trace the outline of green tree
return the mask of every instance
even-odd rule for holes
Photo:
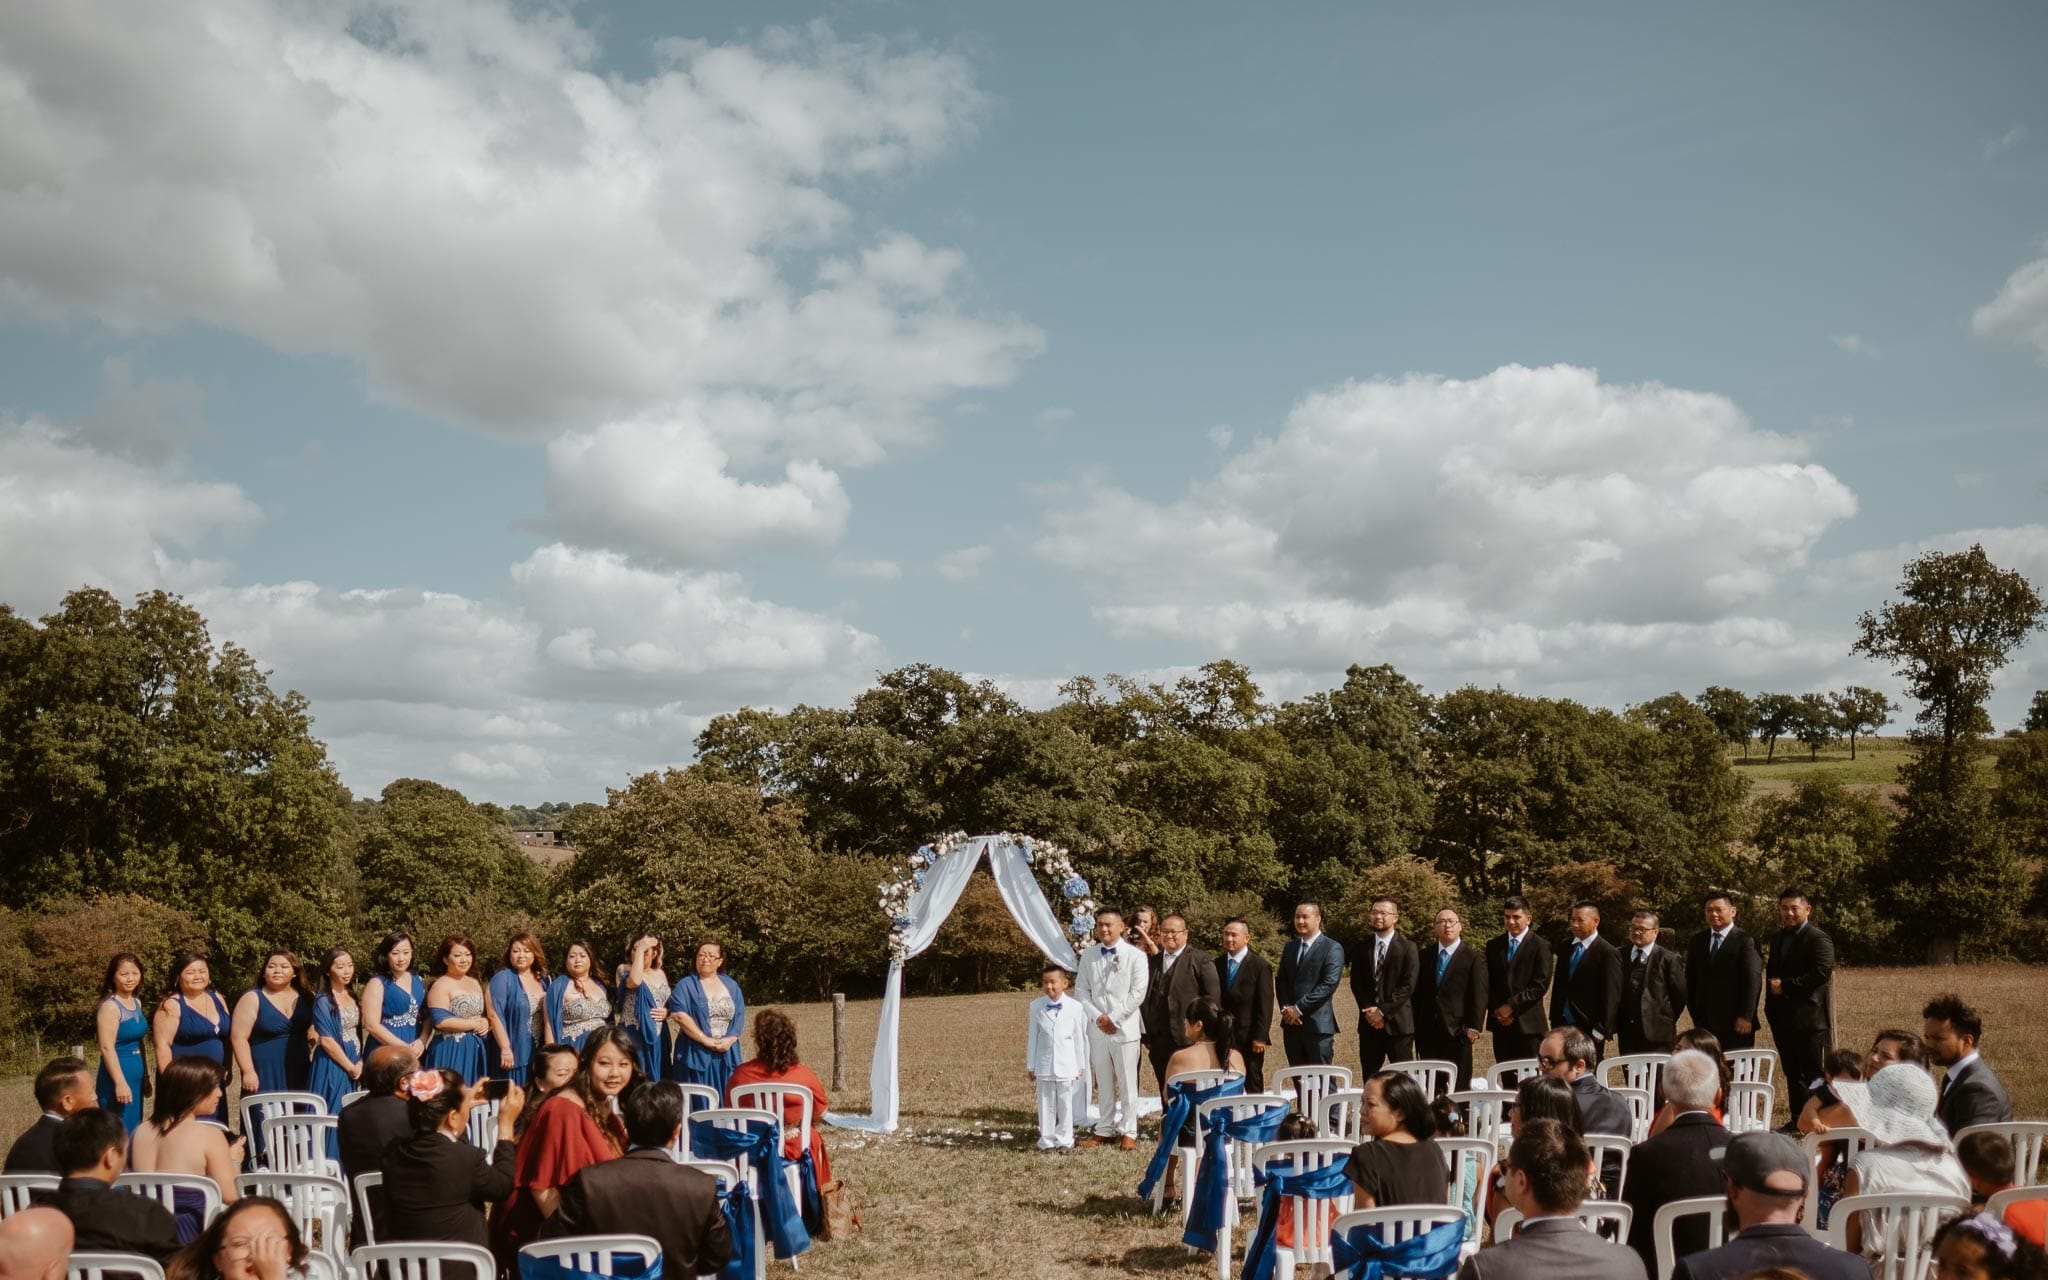
[[[1734,887],[1748,889],[1751,900],[1770,900],[1783,885],[1801,885],[1813,900],[1844,959],[1873,962],[1892,956],[1893,921],[1880,908],[1873,888],[1881,881],[1894,824],[1888,808],[1868,793],[1848,789],[1830,775],[1804,777],[1789,793],[1758,798],[1752,805],[1754,823],[1749,842],[1755,856]]]
[[[1756,714],[1755,734],[1767,744],[1767,764],[1774,758],[1775,740],[1788,733],[1798,714],[1798,700],[1791,695],[1779,693],[1765,693],[1757,696],[1753,701]]]
[[[1888,696],[1877,690],[1862,686],[1850,686],[1831,696],[1839,730],[1850,742],[1852,762],[1857,756],[1857,740],[1860,735],[1874,735],[1889,722],[1897,707]]]
[[[2035,732],[2048,731],[2048,689],[2034,692],[2023,726],[2024,732]]]
[[[397,779],[385,787],[378,802],[359,806],[358,860],[363,911],[373,928],[382,929],[459,918],[472,928],[477,920],[499,920],[538,910],[541,900],[540,872],[504,829],[454,789],[422,779]]]
[[[1797,697],[1786,731],[1810,751],[1810,760],[1817,761],[1819,750],[1835,742],[1840,734],[1837,713],[1831,701],[1825,695],[1810,693]]]
[[[1694,698],[1722,738],[1732,745],[1740,747],[1746,760],[1753,731],[1757,723],[1757,711],[1751,699],[1739,690],[1717,685],[1710,686]]]
[[[1383,896],[1392,898],[1400,909],[1399,930],[1420,940],[1430,937],[1436,915],[1446,907],[1462,910],[1457,883],[1428,860],[1402,854],[1358,873],[1344,895],[1325,914],[1326,927],[1349,951],[1365,947],[1370,934],[1368,915],[1372,899]],[[1467,920],[1467,927],[1478,935],[1476,922]]]

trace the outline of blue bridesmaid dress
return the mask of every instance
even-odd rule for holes
[[[600,982],[591,977],[587,984],[597,993],[591,997],[577,996],[570,977],[565,974],[556,976],[546,989],[545,1008],[550,1042],[567,1045],[580,1051],[591,1032],[611,1022],[611,999]]]
[[[131,1101],[124,1106],[118,1103],[112,1077],[105,1063],[100,1064],[97,1080],[97,1100],[100,1107],[120,1115],[127,1130],[132,1133],[142,1122],[145,1072],[143,1046],[149,1034],[149,1017],[143,1012],[139,999],[131,1006],[123,1005],[117,997],[110,997],[119,1012],[115,1041],[117,1064],[130,1091]]]
[[[311,1001],[301,993],[290,1016],[280,1009],[261,988],[256,993],[257,1015],[249,1037],[250,1054],[256,1070],[259,1090],[263,1092],[306,1091],[310,1077],[311,1061],[305,1032],[312,1023]]]
[[[384,978],[378,978],[382,991],[379,1025],[409,1044],[419,1039],[421,1012],[425,996],[425,985],[417,973],[407,972],[402,981],[397,982]]]
[[[179,1019],[172,1041],[172,1058],[198,1056],[210,1059],[222,1069],[223,1088],[221,1101],[213,1119],[224,1127],[229,1123],[225,1085],[231,1023],[228,1009],[217,992],[209,989],[207,995],[215,1009],[215,1021],[209,1021],[194,1010],[182,995],[176,996]]]
[[[495,1037],[487,1037],[488,1078],[510,1080],[524,1089],[527,1085],[533,1050],[534,1009],[516,971],[506,967],[493,975],[487,987],[490,1006],[505,1029],[514,1060],[512,1068],[504,1068]]]
[[[482,1019],[485,1011],[483,997],[458,991],[450,999],[450,1009],[427,1008],[435,1030],[434,1038],[427,1049],[423,1065],[430,1068],[447,1068],[456,1071],[466,1085],[472,1085],[485,1076],[487,1067],[486,1034],[474,1031],[442,1031],[442,1024],[450,1018]]]
[[[668,1047],[665,1011],[671,998],[671,991],[666,981],[651,974],[644,975],[641,984],[629,990],[632,1012],[630,1019],[622,1019],[622,1024],[633,1042],[636,1059],[643,1077],[649,1081],[662,1079]]]
[[[735,1037],[736,1042],[722,1053],[716,1053],[683,1033],[675,1035],[674,1055],[665,1078],[679,1082],[704,1084],[713,1087],[722,1099],[732,1071],[742,1060],[740,1039],[743,1035],[746,1008],[744,998],[737,982],[722,973],[717,976],[733,1006],[732,1016],[722,1034]],[[667,1006],[669,1010],[686,1014],[709,1036],[715,1033],[705,986],[694,972],[676,984]]]
[[[361,1054],[358,1032],[360,1017],[360,1006],[340,1006],[330,991],[322,994],[312,1002],[312,1026],[321,1037],[332,1039],[342,1046],[351,1064],[360,1063]],[[328,1114],[339,1116],[344,1096],[357,1089],[357,1083],[323,1046],[315,1051],[310,1071],[310,1091],[319,1094],[327,1104]],[[330,1129],[327,1136],[329,1158],[338,1160],[338,1129]]]

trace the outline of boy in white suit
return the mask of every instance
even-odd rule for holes
[[[1145,954],[1124,940],[1124,921],[1119,911],[1104,909],[1097,913],[1097,935],[1102,945],[1085,947],[1079,959],[1079,976],[1074,992],[1091,1021],[1088,1034],[1097,1113],[1094,1135],[1080,1144],[1085,1147],[1099,1146],[1114,1136],[1123,1150],[1136,1150],[1138,1069],[1142,1023],[1141,1011],[1148,987],[1148,961]]]
[[[1031,1002],[1027,1040],[1027,1075],[1036,1085],[1040,1150],[1070,1149],[1074,1146],[1073,1123],[1076,1097],[1084,1087],[1082,1078],[1088,1057],[1087,1016],[1078,1000],[1066,997],[1070,976],[1064,968],[1055,965],[1044,968],[1040,979],[1043,996]]]

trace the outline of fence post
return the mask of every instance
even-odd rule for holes
[[[836,1092],[843,1088],[844,1080],[843,1039],[844,1041],[846,997],[844,993],[834,992],[832,996],[832,1030],[833,1034],[832,1089]]]

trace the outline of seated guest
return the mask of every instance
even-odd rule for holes
[[[63,1121],[73,1113],[97,1104],[88,1065],[80,1058],[67,1056],[55,1059],[43,1067],[34,1081],[34,1098],[43,1115],[13,1143],[4,1162],[4,1173],[33,1173],[62,1174],[52,1149],[54,1134]]]
[[[148,1121],[133,1134],[128,1167],[138,1172],[183,1173],[211,1178],[218,1188],[222,1203],[231,1204],[238,1198],[234,1182],[242,1157],[244,1139],[230,1141],[225,1130],[207,1121],[217,1113],[223,1091],[223,1070],[212,1058],[194,1054],[171,1059],[158,1073],[154,1108]],[[204,1224],[205,1202],[197,1192],[180,1189],[174,1192],[175,1210],[181,1240],[188,1243],[197,1238]]]
[[[1984,1214],[1951,1220],[1938,1229],[1933,1238],[1933,1274],[1941,1280],[2048,1280],[2048,1256],[2036,1242],[2016,1236],[2001,1220]]]
[[[378,1171],[386,1148],[411,1136],[412,1130],[402,1085],[418,1066],[410,1050],[381,1043],[368,1054],[362,1076],[366,1096],[342,1108],[337,1119],[338,1151],[344,1177],[353,1191],[355,1177],[363,1173]],[[368,1241],[360,1214],[354,1214],[351,1225],[351,1244],[356,1247]],[[381,1221],[382,1188],[371,1189],[372,1213]]]
[[[304,1275],[309,1249],[285,1205],[270,1197],[250,1195],[216,1217],[198,1240],[177,1255],[166,1267],[166,1280],[285,1280]],[[454,1268],[443,1266],[444,1277]]]
[[[1434,1119],[1428,1098],[1410,1076],[1389,1069],[1367,1079],[1361,1109],[1361,1126],[1370,1139],[1353,1149],[1347,1166],[1358,1208],[1445,1203],[1449,1189],[1444,1155],[1433,1139]]]
[[[577,1173],[562,1190],[557,1210],[543,1225],[542,1237],[627,1233],[649,1235],[662,1245],[664,1273],[682,1276],[714,1274],[731,1258],[732,1244],[713,1178],[676,1162],[667,1150],[678,1142],[683,1120],[682,1090],[671,1081],[638,1084],[625,1095],[622,1108],[631,1148],[621,1159],[592,1164]]]
[[[2004,1086],[1978,1052],[1983,1030],[1980,1014],[1956,995],[1942,995],[1923,1008],[1923,1040],[1929,1060],[1946,1069],[1936,1115],[1952,1136],[1979,1124],[2011,1122],[2014,1111]]]
[[[1800,1133],[1817,1132],[1821,1111],[1840,1104],[1832,1086],[1838,1081],[1860,1081],[1864,1078],[1863,1055],[1852,1049],[1843,1048],[1829,1051],[1824,1059],[1822,1076],[1811,1083],[1806,1101],[1793,1122]]]
[[[73,1231],[68,1219],[55,1209],[44,1207],[31,1207],[16,1211],[0,1223],[0,1280],[64,1280],[73,1243]]]
[[[1633,1148],[1620,1198],[1633,1209],[1627,1242],[1653,1271],[1656,1266],[1654,1226],[1656,1211],[1675,1200],[1722,1194],[1722,1179],[1713,1157],[1728,1144],[1731,1134],[1711,1117],[1710,1109],[1721,1085],[1714,1060],[1696,1050],[1676,1053],[1662,1073],[1662,1090],[1676,1113],[1670,1128]],[[1677,1223],[1673,1240],[1676,1257],[1698,1251],[1706,1246],[1707,1224],[1698,1218],[1686,1218]]]
[[[1627,1247],[1601,1239],[1574,1216],[1585,1196],[1589,1152],[1580,1137],[1555,1120],[1536,1120],[1519,1123],[1508,1156],[1507,1194],[1511,1203],[1524,1217],[1519,1231],[1512,1239],[1481,1249],[1464,1262],[1458,1273],[1460,1280],[1556,1280],[1557,1276],[1580,1280],[1647,1280],[1646,1270],[1638,1255]]]
[[[1871,1270],[1861,1257],[1824,1244],[1799,1225],[1810,1174],[1807,1157],[1799,1144],[1781,1133],[1748,1133],[1732,1137],[1716,1162],[1737,1233],[1719,1247],[1688,1254],[1682,1250],[1671,1280],[1746,1280],[1774,1269],[1816,1280],[1869,1280]]]
[[[1885,1067],[1897,1063],[1922,1064],[1925,1050],[1918,1033],[1897,1029],[1887,1029],[1878,1031],[1863,1065],[1860,1079],[1867,1080]],[[1852,1078],[1838,1075],[1828,1090],[1834,1099],[1809,1112],[1803,1109],[1799,1122],[1803,1132],[1825,1133],[1831,1128],[1853,1126],[1856,1122],[1832,1085]]]
[[[1628,1102],[1599,1081],[1596,1071],[1600,1046],[1583,1030],[1569,1026],[1551,1030],[1539,1044],[1539,1066],[1545,1074],[1569,1083],[1579,1104],[1583,1123],[1582,1134],[1633,1138],[1633,1125]],[[1621,1168],[1619,1156],[1610,1153],[1604,1162],[1600,1178],[1605,1187],[1618,1190]]]
[[[37,1201],[58,1209],[73,1223],[77,1249],[145,1254],[160,1261],[167,1260],[183,1246],[174,1215],[152,1199],[112,1185],[125,1169],[128,1134],[119,1114],[94,1107],[77,1112],[60,1126],[54,1140],[56,1158],[65,1172],[57,1190],[37,1196]]]
[[[628,1141],[618,1113],[618,1100],[639,1080],[636,1049],[625,1028],[604,1025],[586,1037],[577,1073],[571,1083],[540,1101],[532,1122],[518,1141],[513,1172],[513,1191],[491,1221],[492,1245],[506,1271],[516,1271],[519,1249],[537,1239],[543,1221],[557,1210],[561,1189],[584,1167],[621,1156]]]
[[[1552,1076],[1537,1075],[1523,1079],[1518,1087],[1512,1118],[1517,1125],[1540,1119],[1555,1120],[1583,1137],[1583,1122],[1576,1096],[1568,1083]],[[1506,1165],[1498,1162],[1492,1172],[1486,1197],[1485,1220],[1491,1227],[1503,1210],[1509,1207],[1505,1189]],[[1587,1198],[1603,1198],[1598,1162],[1589,1156]]]
[[[1724,1104],[1727,1089],[1733,1078],[1732,1068],[1728,1064],[1719,1040],[1712,1031],[1702,1027],[1690,1027],[1676,1034],[1674,1052],[1696,1050],[1709,1056],[1716,1064],[1721,1086],[1711,1113],[1716,1122],[1725,1124]],[[1668,1128],[1676,1113],[1669,1103],[1659,1098],[1660,1106],[1652,1121],[1646,1136],[1654,1136]]]
[[[1895,1064],[1881,1069],[1866,1083],[1841,1082],[1835,1087],[1858,1126],[1872,1134],[1872,1144],[1853,1159],[1843,1195],[1907,1192],[1947,1195],[1967,1203],[1971,1189],[1946,1134],[1935,1114],[1937,1091],[1931,1076],[1917,1065]],[[1844,1226],[1847,1246],[1875,1260],[1890,1254],[1893,1242],[1864,1231],[1872,1215],[1860,1214]]]
[[[1972,1211],[1979,1211],[1990,1197],[2018,1185],[2017,1161],[2013,1148],[2006,1138],[1994,1132],[1971,1133],[1957,1144],[1957,1156],[1972,1190]],[[2048,1235],[2048,1200],[2022,1199],[2008,1205],[2002,1215],[2003,1221],[2022,1237],[2038,1245],[2045,1244],[2044,1235]]]
[[[532,1085],[529,1091],[529,1104],[522,1113],[516,1133],[517,1139],[523,1141],[525,1133],[549,1097],[573,1083],[580,1065],[580,1049],[566,1043],[550,1043],[536,1050],[532,1066]]]
[[[754,1029],[756,1056],[733,1069],[725,1094],[726,1105],[732,1106],[733,1091],[749,1085],[766,1084],[797,1086],[809,1092],[812,1098],[812,1124],[810,1150],[817,1181],[821,1187],[832,1179],[823,1136],[822,1118],[828,1103],[822,1082],[813,1070],[799,1062],[794,1022],[780,1010],[768,1009],[757,1016]],[[785,1158],[796,1159],[801,1153],[799,1127],[802,1105],[794,1098],[785,1098],[783,1106],[785,1135]]]
[[[407,1077],[404,1087],[412,1135],[386,1149],[380,1162],[384,1177],[384,1211],[378,1225],[380,1242],[422,1240],[460,1242],[489,1247],[485,1206],[502,1201],[512,1192],[515,1151],[511,1135],[526,1098],[518,1085],[509,1085],[497,1115],[497,1142],[490,1156],[464,1140],[469,1118],[481,1094],[481,1084],[465,1087],[461,1075],[452,1068],[425,1068]],[[443,1266],[444,1280],[489,1280],[466,1275],[468,1268]]]

